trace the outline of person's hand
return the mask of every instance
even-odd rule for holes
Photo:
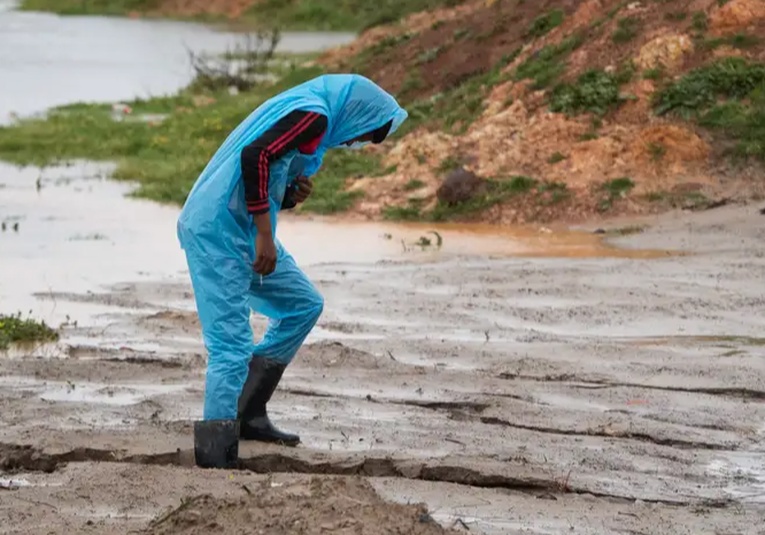
[[[256,260],[253,265],[254,271],[261,275],[268,275],[275,270],[277,257],[277,250],[271,232],[258,232],[256,236]]]
[[[299,176],[296,181],[296,187],[293,194],[293,199],[298,203],[302,203],[309,197],[312,192],[313,187],[313,183],[311,179],[303,176]]]

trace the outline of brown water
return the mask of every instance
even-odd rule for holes
[[[58,167],[41,170],[33,167],[19,168],[0,163],[0,222],[6,228],[0,235],[0,313],[31,312],[49,322],[93,320],[93,306],[71,301],[60,308],[55,295],[103,291],[114,284],[137,281],[187,282],[185,261],[176,239],[175,229],[178,208],[129,197],[134,185],[107,179],[111,165],[79,163],[67,167]],[[321,218],[314,220],[287,216],[280,221],[278,235],[300,264],[307,267],[325,263],[373,263],[385,260],[427,262],[462,256],[654,257],[665,255],[662,251],[620,250],[604,244],[598,235],[532,227],[496,229],[483,226],[430,225],[341,222]]]

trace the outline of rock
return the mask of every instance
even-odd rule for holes
[[[460,168],[453,171],[448,174],[437,191],[437,197],[440,202],[449,205],[453,205],[467,201],[482,193],[485,189],[486,182],[475,174],[464,169]]]
[[[690,37],[683,34],[671,34],[658,37],[645,44],[641,49],[636,60],[637,65],[643,70],[655,68],[661,66],[668,70],[672,71],[681,65],[685,55],[693,50],[694,46]]]

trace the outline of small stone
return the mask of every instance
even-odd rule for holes
[[[449,205],[457,204],[468,201],[483,192],[485,188],[485,181],[473,173],[462,168],[450,172],[446,177],[437,191],[437,197],[440,202]]]

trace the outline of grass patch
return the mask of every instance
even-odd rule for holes
[[[536,38],[544,36],[563,22],[565,15],[563,11],[558,8],[538,17],[532,22],[526,34],[526,37],[531,38]]]
[[[492,207],[514,198],[523,198],[525,203],[533,203],[544,206],[551,206],[569,199],[571,194],[566,185],[559,182],[541,181],[525,176],[516,176],[506,179],[491,179],[486,181],[484,192],[467,201],[450,205],[439,202],[432,211],[422,212],[423,199],[410,199],[405,206],[388,206],[383,211],[384,218],[391,220],[440,222],[460,219],[480,213]]]
[[[516,70],[514,77],[516,81],[527,79],[533,79],[533,89],[542,89],[551,84],[565,69],[565,61],[570,53],[577,49],[583,42],[583,37],[577,34],[566,39],[556,45],[547,45],[533,54],[520,65]]]
[[[45,166],[75,159],[118,162],[113,178],[135,180],[141,185],[136,195],[163,202],[183,203],[189,190],[211,157],[229,133],[260,104],[273,95],[320,74],[318,68],[296,69],[275,85],[262,86],[234,97],[224,91],[197,95],[185,91],[175,96],[132,102],[133,114],[166,112],[167,118],[157,125],[139,121],[113,121],[109,106],[80,104],[55,110],[46,118],[25,120],[16,125],[0,128],[0,158],[17,164]],[[317,190],[322,189],[321,180],[317,180]]]
[[[384,219],[394,221],[417,221],[423,219],[422,208],[422,199],[409,199],[407,206],[386,206],[383,210],[382,214]]]
[[[682,21],[686,19],[689,13],[682,11],[678,11],[676,12],[670,12],[665,14],[665,20],[677,22]]]
[[[725,58],[694,70],[656,94],[654,104],[657,115],[674,114],[689,120],[695,120],[702,126],[721,134],[733,143],[732,154],[741,157],[754,157],[765,161],[765,64],[748,61],[742,58]]]
[[[467,216],[484,211],[513,197],[528,193],[537,186],[538,180],[525,176],[516,176],[506,180],[487,180],[485,193],[462,203],[454,205],[438,204],[431,213],[426,215],[427,219],[433,221],[445,221]]]
[[[620,104],[619,84],[615,75],[607,73],[601,70],[589,70],[578,77],[575,82],[559,84],[552,91],[549,96],[550,110],[557,113],[564,113],[571,115],[588,112],[601,116]]]
[[[704,12],[700,11],[693,12],[692,21],[692,28],[698,32],[701,33],[705,32],[708,28],[708,17]]]
[[[674,209],[679,209],[695,211],[705,210],[716,205],[715,201],[709,198],[701,192],[697,191],[683,192],[677,192],[657,191],[646,194],[645,199],[650,202],[655,203],[660,203]]]
[[[634,181],[628,177],[620,177],[600,184],[599,188],[601,197],[598,203],[598,210],[602,212],[606,211],[611,208],[616,201],[625,197],[630,193],[635,186]]]
[[[664,67],[660,65],[650,69],[646,69],[643,73],[643,78],[650,80],[657,81],[663,78],[665,73],[664,73]]]
[[[255,4],[248,13],[250,17],[286,28],[305,30],[325,30],[329,31],[342,30],[360,31],[376,26],[395,22],[412,13],[446,7],[450,7],[462,4],[465,0],[378,0],[371,2],[367,0],[334,0],[330,2],[323,0],[265,0]]]
[[[315,186],[311,195],[301,206],[299,210],[328,215],[348,210],[363,193],[358,191],[346,192],[346,184],[348,179],[379,176],[392,170],[383,167],[379,156],[360,151],[338,149],[328,151],[325,156],[323,165],[315,179]]]
[[[463,133],[480,115],[483,111],[485,98],[493,87],[506,80],[506,75],[501,71],[516,58],[520,49],[502,58],[492,69],[487,72],[477,74],[468,78],[449,90],[425,99],[418,100],[406,106],[409,113],[409,119],[393,137],[402,137],[418,127],[427,124],[435,128],[442,129],[454,134]]]
[[[424,182],[418,179],[410,179],[404,186],[404,191],[414,191],[419,189],[425,186]]]
[[[377,0],[373,2],[366,0],[336,0],[329,2],[322,0],[264,0],[257,3],[241,17],[242,21],[256,25],[274,25],[287,30],[348,31],[359,31],[382,24],[393,23],[412,13],[444,7],[459,5],[466,0]],[[70,15],[125,15],[131,12],[150,12],[159,6],[159,0],[22,0],[21,9],[44,11]],[[191,18],[214,19],[222,19],[222,17],[206,16]]]
[[[617,22],[617,27],[612,36],[613,43],[622,44],[630,41],[636,37],[642,28],[642,22],[637,17],[631,16],[620,18]]]
[[[114,178],[138,181],[140,186],[135,195],[167,203],[182,204],[195,181],[226,136],[254,109],[271,96],[320,74],[316,68],[303,68],[293,71],[275,85],[262,86],[232,97],[225,91],[200,94],[185,91],[175,96],[130,102],[134,114],[149,113],[163,113],[168,115],[164,122],[154,125],[139,121],[113,121],[109,106],[82,104],[71,105],[56,109],[47,118],[26,120],[16,125],[0,128],[0,158],[17,164],[46,166],[74,159],[84,159],[96,161],[117,161]],[[347,210],[361,193],[344,191],[347,177],[379,175],[385,173],[379,158],[364,151],[337,150],[329,151],[317,176],[313,193],[300,209],[325,214]]]
[[[556,164],[568,158],[560,152],[556,152],[550,156],[547,161],[550,164]]]
[[[142,12],[153,10],[159,5],[159,0],[35,0],[23,0],[20,6],[22,10],[47,11],[65,15],[124,15],[133,11]]]
[[[733,35],[725,36],[717,38],[708,39],[703,42],[703,47],[713,50],[723,46],[729,46],[738,49],[747,49],[758,45],[761,41],[760,37],[740,32]]]
[[[44,322],[37,321],[30,318],[23,318],[19,312],[17,315],[4,315],[0,314],[0,350],[6,350],[13,344],[22,344],[38,342],[52,342],[57,341],[59,337],[58,333]]]

